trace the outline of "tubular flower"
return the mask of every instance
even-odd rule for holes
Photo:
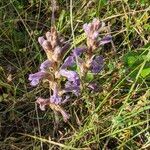
[[[103,58],[102,56],[96,56],[94,60],[93,58],[93,61],[91,63],[91,67],[90,68],[93,73],[98,73],[102,70],[103,66],[104,63]]]
[[[53,91],[53,95],[50,97],[50,102],[56,104],[61,104],[62,100],[62,96],[61,98],[58,94],[58,92],[56,85]]]
[[[72,53],[63,61],[64,57],[69,49],[70,44],[66,42],[60,38],[55,27],[51,27],[50,31],[46,32],[45,36],[39,37],[38,40],[39,43],[44,50],[47,56],[47,60],[40,64],[40,71],[36,73],[29,75],[29,80],[31,85],[34,86],[38,85],[41,80],[48,79],[46,80],[49,84],[49,90],[53,93],[50,97],[46,99],[39,97],[36,101],[42,111],[44,111],[48,105],[55,113],[58,112],[62,115],[65,122],[69,119],[69,115],[66,112],[62,107],[63,104],[67,102],[70,98],[70,93],[72,93],[76,96],[80,96],[80,88],[85,86],[81,86],[81,79],[85,80],[84,79],[89,71],[95,74],[100,72],[102,70],[104,62],[102,56],[95,56],[95,50],[99,48],[100,46],[111,42],[112,38],[110,35],[100,38],[99,35],[100,30],[104,27],[104,24],[97,19],[93,19],[92,23],[84,24],[83,27],[87,40],[87,46],[82,47],[78,47],[72,50]],[[85,85],[94,91],[97,91],[98,88],[96,83],[86,84]],[[71,70],[74,68],[80,69],[79,75],[76,70]],[[63,78],[66,78],[65,84]],[[80,78],[79,76],[80,73]]]
[[[49,75],[45,72],[39,71],[39,72],[32,74],[30,74],[28,79],[30,79],[28,80],[32,82],[29,84],[32,86],[35,86],[39,84],[40,80],[46,77],[47,76]]]
[[[107,43],[111,42],[111,40],[112,40],[110,35],[109,35],[105,37],[100,40],[99,39],[99,35],[100,29],[102,29],[105,25],[104,23],[99,21],[99,20],[95,18],[96,19],[93,19],[92,23],[87,24],[87,23],[83,25],[83,29],[85,32],[87,39],[87,45],[89,49],[88,48],[89,53],[93,52],[97,47],[98,49],[98,46],[103,45]]]
[[[51,74],[50,74],[47,72],[48,70],[53,64],[51,61],[47,60],[43,62],[40,66],[40,71],[36,73],[32,74],[30,74],[28,80],[31,81],[30,85],[33,86],[34,86],[38,85],[41,80],[44,79],[48,79],[52,80]]]
[[[99,33],[98,29],[99,30],[101,24],[99,20],[95,18],[94,20],[93,18],[93,22],[88,24],[87,23],[83,25],[83,28],[88,39],[89,38],[91,39],[94,40],[98,37]]]
[[[43,62],[40,66],[40,70],[42,71],[46,71],[54,64],[49,60],[47,60]]]
[[[47,40],[42,36],[43,37],[39,37],[38,40],[39,43],[45,51],[45,52],[53,50],[52,49],[52,47],[49,41]]]
[[[84,47],[80,47],[82,48],[77,48],[73,49],[73,56],[79,56],[86,51],[86,48]]]
[[[76,65],[76,58],[75,57],[79,56],[83,53],[85,52],[86,48],[84,47],[80,47],[82,48],[77,48],[73,49],[72,53],[73,51],[73,53],[65,59],[64,63],[62,64],[61,69],[66,69],[68,67],[72,67],[75,63]]]
[[[67,69],[65,68],[70,67],[74,65],[75,64],[75,60],[74,56],[68,56],[65,60],[61,67],[61,69]]]
[[[55,27],[52,27],[50,32],[48,31],[45,36],[46,38],[46,40],[43,36],[38,38],[38,40],[40,44],[46,53],[48,58],[50,61],[59,62],[61,61],[64,55],[69,48],[71,46],[67,43],[65,44],[61,42],[61,40],[58,35],[56,30]]]
[[[98,43],[98,39],[97,41],[99,34],[99,30],[101,26],[101,22],[97,19],[95,19],[97,18],[93,19],[92,23],[87,24],[87,23],[83,25],[83,29],[85,32],[87,39],[87,45],[89,49],[87,50],[90,51],[88,50],[93,51],[97,48]]]
[[[72,82],[74,84],[79,84],[79,80],[80,80],[78,75],[75,71],[65,70],[67,69],[62,69],[59,71],[60,75],[61,75],[67,78],[67,80]]]
[[[66,77],[68,81],[65,83],[65,87],[64,91],[67,92],[71,92],[75,94],[77,97],[79,95],[80,89],[80,80],[78,74],[74,71],[70,71],[63,69],[61,69],[59,73],[61,74],[59,75]]]
[[[38,40],[39,43],[42,47],[42,45],[45,40],[43,36],[41,37],[39,37]]]
[[[80,92],[80,84],[76,83],[76,84],[71,83],[73,82],[67,81],[65,84],[65,90],[64,88],[65,92],[71,92],[75,94],[77,96],[79,96]]]
[[[110,35],[108,35],[104,37],[100,40],[100,45],[103,45],[111,42],[112,40],[112,36]]]

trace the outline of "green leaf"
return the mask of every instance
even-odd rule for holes
[[[132,52],[133,53],[127,53],[123,58],[125,64],[130,67],[134,64],[137,58],[136,59],[136,54]]]
[[[147,77],[150,73],[150,67],[148,68],[144,68],[141,73],[141,75],[143,78]]]
[[[148,2],[148,0],[140,0],[140,2],[142,5],[146,5]]]
[[[87,73],[85,80],[88,82],[92,81],[94,79],[94,75],[91,73]]]
[[[99,0],[99,5],[102,6],[106,5],[108,1],[109,0]]]
[[[130,56],[127,58],[127,62],[129,66],[131,66],[136,62],[137,58],[136,56]]]

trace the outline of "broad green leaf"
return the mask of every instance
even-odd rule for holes
[[[85,80],[89,82],[93,80],[94,79],[94,75],[91,73],[87,73],[86,78]]]
[[[134,52],[133,52],[126,54],[123,59],[124,59],[124,63],[128,66],[131,67],[134,65],[132,64],[136,64],[135,63],[138,58],[138,54]]]
[[[143,78],[144,78],[150,74],[150,67],[148,68],[146,68],[142,70],[141,75]]]

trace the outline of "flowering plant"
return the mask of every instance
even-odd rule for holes
[[[67,43],[63,42],[59,36],[55,27],[51,27],[51,30],[46,33],[45,37],[39,37],[38,40],[40,44],[44,50],[47,56],[47,60],[44,61],[40,66],[39,72],[29,75],[29,79],[31,86],[36,86],[42,81],[48,82],[50,90],[52,91],[52,95],[48,98],[45,99],[40,97],[35,101],[40,105],[40,109],[44,111],[46,106],[49,106],[54,112],[58,112],[62,115],[65,122],[69,119],[69,116],[63,108],[62,105],[68,101],[70,97],[70,93],[72,93],[76,96],[80,96],[81,86],[82,88],[81,80],[86,76],[89,71],[94,74],[98,73],[102,70],[103,66],[103,60],[102,56],[96,55],[96,51],[100,46],[110,42],[112,36],[108,35],[103,38],[100,38],[99,35],[100,30],[104,27],[104,23],[100,22],[98,19],[94,19],[91,23],[87,24],[87,23],[83,25],[83,29],[86,35],[87,41],[87,46],[83,47],[78,47],[72,50],[72,53],[63,61],[66,53],[69,49],[70,45]],[[74,65],[80,66],[79,71],[71,70],[71,67]],[[89,87],[94,90],[95,88],[95,84],[91,84]],[[63,78],[65,78],[65,84],[61,83]]]

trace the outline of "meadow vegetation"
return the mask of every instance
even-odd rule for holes
[[[56,117],[51,109],[46,109],[46,111],[41,111],[35,102],[38,97],[44,97],[50,94],[45,83],[33,88],[28,79],[29,74],[37,72],[39,65],[47,58],[38,41],[38,37],[42,36],[50,29],[52,20],[52,7],[50,0],[1,0],[0,3],[0,150],[37,150],[74,149],[78,150],[82,149],[87,150],[148,150],[150,147],[150,76],[150,0],[57,0],[55,10],[55,25],[60,35],[67,41],[71,43],[71,47],[77,47],[86,43],[83,28],[83,24],[91,22],[95,17],[106,23],[107,31],[112,37],[112,42],[101,47],[98,51],[104,58],[104,65],[103,70],[94,77],[89,75],[86,80],[90,81],[94,81],[98,82],[97,93],[87,88],[78,96],[63,106],[70,116],[69,120],[66,123],[61,116]],[[100,36],[106,35],[102,32]]]

